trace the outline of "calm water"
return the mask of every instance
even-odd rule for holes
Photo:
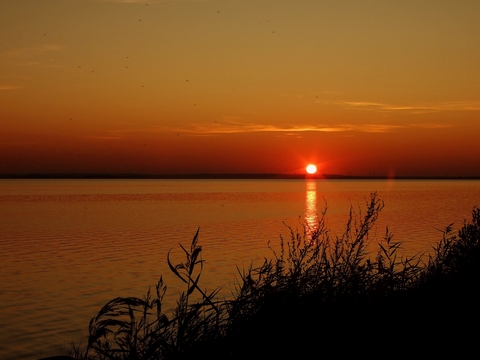
[[[464,219],[470,220],[472,207],[480,204],[480,181],[422,181],[234,180],[0,180],[0,359],[33,359],[65,352],[73,341],[78,342],[87,335],[89,319],[109,300],[118,296],[142,296],[163,274],[168,288],[166,302],[170,307],[183,287],[170,275],[166,262],[166,254],[171,248],[173,260],[183,261],[178,250],[178,242],[188,246],[198,227],[205,261],[203,287],[211,290],[221,285],[226,296],[230,293],[237,269],[271,255],[267,243],[276,244],[281,233],[288,239],[289,233],[284,223],[300,230],[304,221],[314,221],[317,212],[327,207],[327,220],[332,232],[341,235],[350,207],[365,209],[365,202],[373,191],[386,203],[374,230],[379,241],[388,226],[395,239],[403,242],[406,256],[427,251],[441,238],[441,230],[451,223],[459,230]]]

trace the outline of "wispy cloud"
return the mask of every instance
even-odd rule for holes
[[[96,1],[103,2],[115,3],[128,4],[140,4],[144,5],[153,4],[165,3],[182,2],[203,2],[212,1],[210,0],[98,0]]]
[[[354,124],[325,124],[279,125],[254,123],[243,120],[239,117],[230,116],[220,120],[214,121],[209,124],[187,124],[183,126],[160,126],[144,128],[131,128],[108,130],[101,133],[89,135],[83,137],[91,140],[108,141],[125,139],[139,135],[159,133],[163,134],[172,133],[194,136],[210,136],[230,134],[270,133],[288,137],[300,137],[305,133],[309,132],[326,133],[343,133],[346,135],[351,135],[355,133],[387,133],[409,128],[439,129],[450,127],[450,124],[430,123],[418,124],[414,123],[402,125],[390,124],[386,123],[380,124],[376,123]]]
[[[35,46],[5,51],[1,53],[2,57],[11,58],[29,58],[36,57],[48,52],[52,52],[61,50],[61,47],[57,45],[41,45],[39,46]]]
[[[161,1],[156,0],[98,0],[101,2],[119,3],[132,4],[140,4],[157,3]],[[163,0],[162,2],[164,2]]]
[[[426,129],[441,129],[453,127],[452,126],[451,124],[439,123],[426,123],[424,124],[411,124],[410,127],[414,127]]]
[[[22,88],[22,86],[3,85],[0,84],[0,90],[17,90]]]
[[[455,101],[449,102],[427,103],[420,104],[398,105],[383,103],[356,101],[335,101],[329,102],[321,101],[326,104],[332,104],[346,107],[346,108],[358,110],[377,111],[401,111],[415,113],[435,112],[446,111],[480,111],[480,101],[474,100],[472,101]]]
[[[258,133],[265,132],[282,134],[288,136],[297,135],[301,133],[310,132],[374,132],[378,133],[385,132],[390,132],[406,126],[386,124],[338,124],[334,125],[326,124],[281,125],[262,124],[240,121],[231,121],[217,122],[213,124],[193,124],[187,128],[178,128],[174,131],[199,135],[231,134],[240,133]]]
[[[126,136],[122,135],[116,135],[115,132],[108,132],[104,134],[95,134],[84,136],[82,136],[82,138],[95,141],[106,141],[117,140],[121,140],[126,138]]]

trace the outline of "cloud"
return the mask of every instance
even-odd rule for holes
[[[1,140],[0,142],[0,146],[30,146],[35,145],[38,143],[31,141],[20,141],[10,140],[6,139],[8,140]]]
[[[17,86],[5,85],[1,85],[0,83],[0,91],[3,90],[15,90],[20,89],[23,87],[21,86]]]
[[[212,1],[210,0],[98,0],[96,1],[103,2],[115,3],[128,4],[140,4],[144,5],[153,4],[165,3],[180,2],[203,2]]]
[[[82,138],[90,140],[99,141],[100,141],[121,140],[125,138],[125,136],[118,136],[113,134],[113,132],[110,136],[108,132],[107,134],[103,135],[94,135],[83,136]]]
[[[137,128],[108,130],[100,134],[94,134],[83,137],[92,140],[119,140],[144,134],[164,134],[171,133],[182,134],[192,136],[210,136],[232,134],[265,133],[270,133],[289,137],[293,136],[300,137],[304,133],[343,133],[346,135],[350,135],[356,132],[367,133],[390,133],[398,130],[412,128],[435,129],[439,129],[451,127],[451,124],[430,123],[422,124],[410,123],[412,124],[398,125],[385,123],[343,124],[308,124],[298,125],[288,124],[284,125],[262,124],[249,122],[240,117],[228,116],[208,124],[187,124],[183,126],[159,126],[144,128]]]
[[[417,127],[427,129],[442,129],[451,127],[453,125],[447,124],[431,123],[428,123],[424,124],[412,124],[411,127]]]
[[[6,51],[2,53],[2,57],[11,58],[29,58],[36,57],[48,52],[58,51],[61,50],[61,47],[57,45],[42,45],[40,46],[35,46],[24,48],[17,49]]]
[[[144,4],[153,3],[157,3],[160,1],[150,0],[100,0],[100,2],[120,3],[131,4]],[[164,2],[166,1],[161,1]]]
[[[479,111],[480,109],[480,101],[458,101],[456,102],[447,102],[439,104],[438,108],[439,110],[450,111]]]
[[[414,113],[436,112],[447,111],[480,111],[480,101],[474,100],[472,101],[455,101],[449,102],[429,103],[409,105],[395,105],[383,103],[356,101],[345,101],[327,102],[323,101],[322,103],[343,106],[350,109],[373,111],[402,111]]]
[[[368,132],[373,133],[390,132],[406,126],[386,124],[339,124],[335,125],[323,124],[283,125],[262,124],[237,121],[232,121],[230,117],[228,121],[215,122],[214,124],[194,124],[187,128],[177,128],[175,131],[199,135],[231,134],[242,133],[259,133],[263,132],[280,133],[288,136],[295,135],[306,132],[326,132],[330,133],[337,132]]]
[[[117,129],[113,130],[106,130],[95,133],[80,136],[80,138],[96,141],[113,141],[122,140],[127,138],[131,135],[137,133],[142,133],[147,132],[146,129]]]

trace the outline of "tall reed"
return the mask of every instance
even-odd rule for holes
[[[369,235],[385,204],[373,193],[365,203],[366,212],[351,210],[342,236],[332,236],[326,225],[326,207],[313,229],[305,225],[299,232],[288,226],[289,240],[281,237],[277,247],[269,245],[273,258],[265,259],[261,265],[239,270],[231,298],[224,300],[217,299],[218,288],[211,291],[202,290],[199,284],[203,268],[202,249],[198,244],[199,229],[195,234],[188,249],[180,245],[185,260],[174,265],[169,251],[167,259],[170,270],[185,286],[173,311],[168,313],[163,311],[162,302],[167,289],[161,276],[152,295],[150,289],[144,297],[115,298],[107,303],[90,322],[88,345],[73,347],[77,359],[122,359],[255,358],[290,355],[295,356],[308,355],[318,347],[325,356],[347,353],[345,345],[355,354],[360,350],[373,357],[388,350],[388,341],[406,336],[390,325],[382,331],[378,331],[396,312],[411,321],[414,306],[428,298],[424,290],[433,284],[441,284],[446,277],[459,276],[479,280],[480,254],[480,211],[476,207],[472,212],[472,222],[464,224],[458,235],[453,235],[451,226],[447,227],[440,241],[426,261],[421,255],[405,257],[400,254],[401,242],[395,240],[387,227],[382,240]],[[378,241],[378,251],[373,254],[367,250],[373,241]],[[369,345],[370,336],[375,336],[379,341]]]

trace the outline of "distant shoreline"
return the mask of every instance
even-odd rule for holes
[[[0,174],[0,179],[173,179],[261,179],[304,179],[360,180],[480,180],[480,176],[397,176],[393,177],[387,176],[359,176],[335,174],[316,174],[312,175],[308,174],[212,174],[208,173],[204,174],[60,174],[53,173],[51,174],[40,174],[35,173],[31,174]]]

